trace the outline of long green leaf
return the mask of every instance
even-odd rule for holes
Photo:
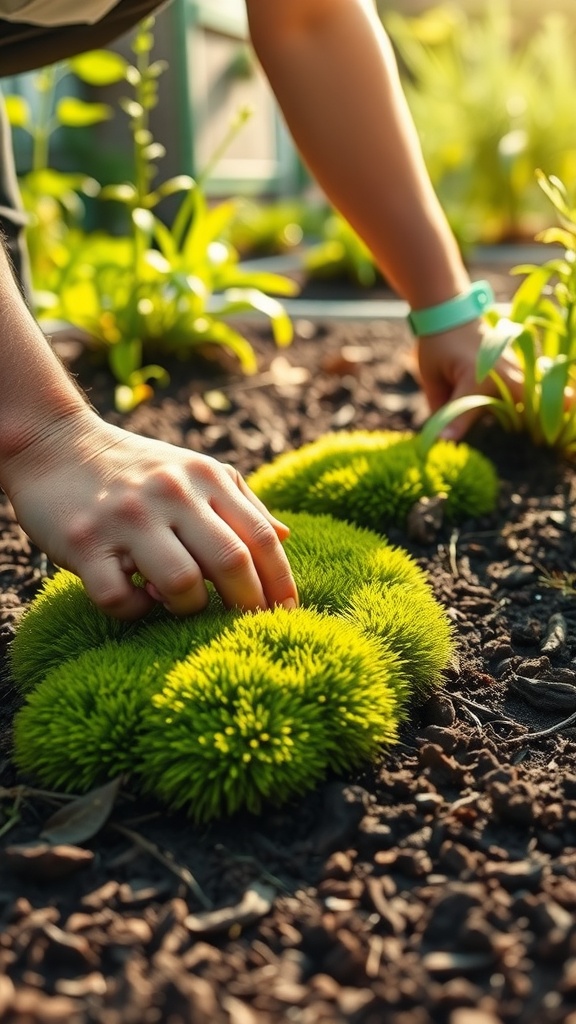
[[[503,317],[483,337],[477,356],[476,371],[476,378],[478,382],[483,381],[493,369],[504,352],[523,332],[524,328],[520,324]]]
[[[528,277],[520,284],[513,298],[510,315],[510,319],[516,322],[523,323],[530,314],[534,313],[543,290],[553,273],[552,269],[545,265],[532,271]]]
[[[432,445],[439,437],[445,428],[458,416],[476,409],[487,408],[498,409],[502,412],[507,412],[505,404],[502,400],[487,395],[467,395],[453,400],[444,405],[431,416],[420,432],[419,437],[420,449],[424,454],[428,452]]]
[[[237,331],[229,325],[217,320],[210,319],[206,332],[198,336],[198,343],[212,343],[224,346],[237,357],[244,373],[249,374],[255,373],[258,367],[256,355],[250,343]]]
[[[263,292],[286,296],[296,295],[300,290],[299,285],[288,277],[270,272],[250,271],[245,271],[234,266],[224,272],[226,279],[225,288],[254,288]]]
[[[287,346],[293,341],[293,331],[292,322],[279,301],[255,289],[231,289],[223,293],[226,303],[220,311],[220,316],[241,311],[256,311],[262,313],[270,319],[275,341],[278,346],[283,347]]]
[[[564,418],[564,394],[568,379],[569,362],[565,360],[558,360],[543,373],[540,384],[541,397],[540,408],[540,423],[545,440],[551,446],[555,444],[561,432]]]

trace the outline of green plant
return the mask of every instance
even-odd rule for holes
[[[326,214],[324,206],[312,206],[303,199],[296,198],[272,202],[260,202],[245,200],[239,202],[227,232],[227,238],[235,249],[244,257],[253,257],[270,255],[290,251],[298,247],[308,235],[320,235]]]
[[[161,687],[166,669],[154,656],[151,648],[144,650],[126,641],[109,642],[67,660],[51,669],[40,684],[31,691],[15,722],[16,762],[23,771],[34,773],[46,785],[74,791],[85,791],[118,775],[132,772],[135,767],[135,751],[145,705]]]
[[[519,29],[522,18],[513,15],[509,1],[493,0],[473,14],[465,12],[460,4],[441,4],[412,19],[392,10],[383,15],[383,21],[399,53],[405,91],[421,140],[425,159],[440,200],[462,245],[527,237],[541,224],[546,211],[533,178],[534,166],[568,180],[574,175],[576,163],[576,111],[572,99],[576,86],[576,71],[574,23],[565,15],[540,12],[530,34]]]
[[[382,588],[371,582],[354,589],[343,615],[366,635],[379,638],[398,660],[400,685],[397,691],[398,715],[406,714],[408,702],[423,699],[440,683],[442,674],[451,657],[453,646],[453,627],[444,609],[438,604],[430,590],[414,589],[405,586],[399,581]]]
[[[123,76],[134,95],[120,102],[128,117],[134,152],[134,181],[102,188],[101,197],[122,204],[128,213],[130,236],[115,238],[99,232],[88,236],[76,231],[67,237],[68,259],[54,285],[52,300],[42,313],[69,321],[89,334],[95,348],[105,351],[117,382],[116,405],[125,412],[152,394],[151,382],[167,383],[167,370],[156,361],[143,365],[144,358],[173,354],[184,359],[209,345],[222,345],[235,355],[245,373],[257,370],[255,351],[249,342],[225,318],[246,311],[257,311],[268,316],[277,345],[288,345],[292,339],[292,325],[280,302],[269,294],[292,295],[298,290],[294,281],[274,273],[245,271],[239,264],[238,255],[231,245],[221,240],[235,215],[238,202],[232,199],[210,209],[203,191],[203,181],[223,149],[249,116],[249,110],[242,110],[199,181],[182,174],[153,186],[157,170],[155,162],[165,154],[162,146],[153,139],[149,124],[150,113],[158,103],[158,81],[166,65],[161,61],[151,61],[153,18],[141,24],[133,43],[135,64],[124,62]],[[154,211],[162,200],[180,193],[184,196],[169,228]]]
[[[145,731],[141,741],[142,769],[147,787],[172,806],[185,808],[200,821],[244,807],[257,813],[265,800],[281,803],[318,783],[330,765],[344,771],[375,755],[382,744],[395,740],[394,692],[390,685],[394,662],[383,657],[380,645],[353,628],[326,615],[303,608],[289,613],[282,609],[245,616],[217,641],[176,666],[145,716]]]
[[[488,314],[492,328],[483,339],[478,353],[477,378],[480,383],[489,377],[497,388],[498,396],[470,395],[450,402],[431,417],[420,435],[424,452],[448,424],[461,413],[477,408],[485,408],[494,413],[504,428],[513,431],[525,431],[536,444],[547,445],[570,455],[576,453],[576,407],[569,398],[576,382],[575,366],[576,360],[576,211],[562,182],[537,171],[537,180],[556,210],[560,226],[551,227],[536,236],[539,241],[562,247],[564,253],[538,265],[524,265],[514,268],[513,273],[526,276],[513,297],[509,317]],[[498,359],[510,348],[518,359],[523,375],[521,400],[515,400],[497,370]]]
[[[285,543],[285,548],[303,605],[334,614],[342,612],[348,606],[352,593],[356,591],[360,581],[372,584],[380,591],[393,583],[400,583],[406,590],[430,593],[426,575],[413,558],[403,549],[392,546],[374,532],[334,518],[328,515],[314,515],[302,512],[295,513],[282,511],[282,519],[291,530],[291,534]]]
[[[16,721],[16,763],[46,784],[84,790],[119,774],[129,774],[135,787],[152,793],[171,807],[183,807],[199,821],[244,808],[255,811],[266,801],[280,803],[312,787],[331,769],[344,772],[376,756],[382,744],[395,741],[397,722],[407,714],[408,702],[438,683],[451,650],[448,621],[414,559],[369,531],[323,516],[290,513],[287,518],[292,532],[286,546],[304,606],[290,613],[281,608],[250,614],[225,609],[213,589],[207,610],[185,620],[171,618],[162,608],[137,625],[106,618],[89,600],[79,579],[62,569],[44,585],[19,624],[9,657],[13,676],[27,700]],[[368,613],[372,601],[377,613]]]
[[[95,606],[88,596],[80,579],[68,570],[58,570],[53,577],[45,579],[41,588],[22,616],[9,650],[10,669],[13,678],[23,693],[32,690],[39,684],[51,668],[59,665],[109,641],[119,641],[125,638],[130,628],[128,624],[106,615]]]
[[[249,478],[249,485],[266,504],[279,510],[305,511],[315,514],[327,513],[384,534],[392,525],[404,527],[409,511],[422,497],[442,494],[446,496],[445,513],[448,520],[459,521],[464,517],[481,515],[494,509],[497,492],[496,472],[489,460],[468,446],[445,441],[424,449],[418,436],[389,431],[355,431],[329,434],[295,451],[284,453],[271,463],[260,467]]]
[[[366,245],[343,216],[332,210],[327,216],[322,227],[322,240],[310,246],[303,255],[302,260],[304,269],[310,277],[321,278],[344,277],[350,279],[353,283],[366,288],[373,286],[376,282],[378,273],[373,257]]]
[[[68,261],[67,239],[71,228],[80,226],[84,213],[83,195],[93,197],[99,193],[100,185],[93,177],[81,172],[64,172],[51,167],[51,149],[55,134],[62,129],[86,129],[112,117],[113,111],[109,105],[101,102],[87,102],[70,93],[63,95],[61,85],[73,75],[81,81],[92,86],[105,86],[119,81],[123,77],[125,61],[120,56],[110,51],[98,50],[43,69],[32,77],[38,103],[32,106],[23,95],[8,94],[5,99],[8,118],[14,132],[18,131],[27,136],[31,148],[30,168],[19,180],[24,206],[29,216],[26,234],[34,287],[39,292],[51,292],[61,270]]]

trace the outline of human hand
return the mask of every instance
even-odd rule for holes
[[[147,613],[158,598],[175,614],[186,615],[201,611],[209,599],[204,579],[212,581],[226,605],[251,610],[279,605],[294,607],[297,603],[297,592],[281,542],[290,531],[271,515],[235,469],[195,452],[156,440],[151,440],[107,424],[87,408],[20,453],[7,468],[5,488],[21,526],[54,563],[79,575],[93,601],[104,611],[119,618],[134,619]],[[149,581],[145,589],[135,588],[130,579],[136,570]]]
[[[496,387],[489,378],[479,383],[476,376],[476,362],[478,350],[486,327],[479,319],[461,327],[420,339],[417,344],[417,359],[420,381],[432,413],[451,400],[472,394],[497,395]],[[508,349],[495,366],[499,375],[509,389],[515,400],[520,400],[522,394],[523,376],[513,351]],[[456,441],[461,440],[481,413],[480,408],[464,414],[455,419],[443,430],[442,437]]]

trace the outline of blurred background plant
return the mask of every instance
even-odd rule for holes
[[[576,89],[576,23],[565,13],[541,10],[530,34],[522,31],[522,21],[514,15],[510,0],[490,0],[481,11],[470,15],[460,5],[448,4],[432,7],[413,17],[388,10],[381,15],[399,56],[403,82],[431,177],[455,232],[464,249],[477,242],[491,243],[524,240],[545,224],[545,205],[533,175],[537,167],[570,183],[576,176],[576,108],[573,99]]]
[[[520,265],[514,268],[513,273],[525,276],[513,298],[509,315],[505,317],[492,310],[486,316],[493,329],[486,332],[478,352],[477,377],[479,383],[490,377],[497,390],[497,396],[469,395],[450,402],[435,413],[424,426],[420,438],[421,451],[425,454],[449,423],[461,414],[475,408],[484,408],[493,413],[506,430],[526,432],[535,444],[546,445],[572,458],[576,453],[576,406],[574,402],[576,381],[576,204],[561,181],[540,171],[536,176],[540,188],[554,208],[558,223],[538,234],[536,240],[560,249],[560,253],[541,263]],[[521,367],[523,379],[521,399],[516,401],[498,372],[498,361],[507,349],[511,349]]]
[[[128,119],[133,145],[133,180],[101,189],[100,198],[118,202],[127,214],[128,233],[118,237],[102,232],[85,233],[77,221],[73,226],[60,216],[57,233],[44,231],[43,244],[50,267],[35,265],[37,315],[66,322],[87,332],[93,348],[106,352],[110,368],[117,381],[116,402],[119,411],[127,411],[153,394],[151,382],[166,384],[169,377],[164,366],[156,362],[143,365],[144,356],[160,357],[171,352],[183,358],[208,345],[221,345],[234,354],[246,374],[257,369],[255,352],[247,339],[226,321],[227,315],[256,310],[269,318],[276,344],[287,345],[292,339],[292,325],[280,302],[269,294],[290,295],[299,290],[292,280],[273,273],[245,271],[239,264],[238,252],[223,238],[238,208],[234,198],[210,208],[203,191],[204,181],[227,144],[249,117],[249,110],[241,110],[201,176],[196,180],[186,175],[173,176],[155,187],[156,162],[166,154],[163,146],[154,140],[148,118],[158,102],[158,81],[167,64],[151,60],[154,18],[140,24],[132,43],[134,64],[114,53],[112,66],[102,50],[70,63],[90,85],[123,81],[131,87],[132,95],[119,101]],[[85,185],[80,176],[64,176],[48,169],[48,151],[43,132],[37,130],[43,177],[34,169],[35,191],[27,193],[33,214],[43,197],[42,186],[45,177],[52,189]],[[88,124],[113,113],[107,106],[72,100],[54,106],[69,123]],[[162,199],[180,194],[182,198],[170,228],[153,212]],[[19,105],[12,102],[12,119]]]
[[[114,52],[99,50],[41,70],[32,76],[32,87],[37,99],[34,104],[21,94],[9,94],[5,96],[7,115],[15,133],[26,136],[29,168],[19,179],[24,206],[29,218],[27,233],[34,287],[39,291],[51,290],[68,258],[66,240],[71,229],[80,227],[85,211],[83,197],[94,197],[100,192],[100,185],[93,177],[83,172],[68,172],[52,167],[51,144],[57,132],[67,128],[86,128],[111,118],[114,112],[109,105],[101,102],[88,102],[75,95],[74,77],[91,86],[106,86],[118,81],[124,76],[124,61]]]

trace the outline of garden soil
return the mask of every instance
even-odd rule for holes
[[[431,510],[421,509],[410,532],[393,534],[429,572],[431,585],[453,621],[459,646],[442,688],[414,711],[399,743],[358,775],[332,778],[290,806],[201,827],[123,791],[100,798],[108,819],[99,829],[91,803],[93,837],[71,842],[70,824],[50,846],[42,836],[47,820],[67,802],[17,774],[11,760],[11,723],[20,701],[8,677],[6,653],[16,622],[51,567],[20,530],[5,498],[0,509],[0,630],[2,722],[0,746],[0,1020],[8,1024],[404,1024],[576,1024],[576,728],[576,597],[566,573],[576,572],[573,543],[575,483],[571,466],[486,422],[475,427],[468,440],[494,460],[502,482],[498,510],[450,529]],[[206,452],[248,473],[258,465],[329,430],[419,427],[427,412],[412,373],[411,341],[403,323],[298,322],[293,346],[279,353],[263,325],[244,325],[261,359],[258,375],[243,379],[234,365],[212,360],[171,365],[171,387],[124,418],[112,410],[112,381],[74,339],[55,343],[102,414],[138,432]],[[500,299],[513,291],[507,272],[489,272]]]

